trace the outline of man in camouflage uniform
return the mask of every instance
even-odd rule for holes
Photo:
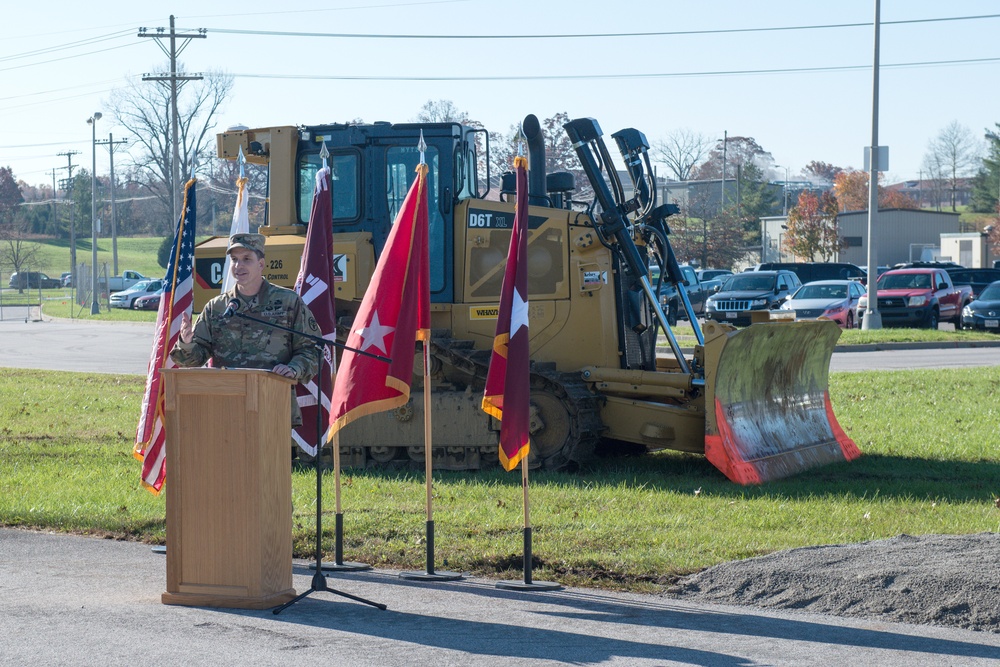
[[[309,381],[318,372],[319,354],[311,340],[246,319],[224,317],[225,310],[234,299],[238,302],[237,312],[307,334],[321,336],[321,330],[309,309],[295,291],[271,284],[263,278],[264,264],[264,237],[259,234],[240,233],[232,236],[227,251],[231,261],[231,271],[236,281],[235,288],[208,301],[193,328],[190,314],[183,313],[179,338],[170,355],[174,362],[183,367],[202,366],[211,358],[214,367],[266,369],[302,383]],[[291,393],[292,427],[300,425],[302,420],[293,386]]]

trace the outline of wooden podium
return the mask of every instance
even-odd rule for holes
[[[164,369],[167,482],[166,491],[167,589],[160,599],[165,604],[262,609],[276,606],[293,599],[292,574],[290,423],[290,386],[295,382],[264,370],[187,369]]]

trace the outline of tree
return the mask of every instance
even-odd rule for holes
[[[924,166],[934,175],[931,177],[943,180],[949,192],[952,210],[957,211],[956,193],[959,180],[969,176],[974,172],[981,159],[982,148],[970,130],[956,121],[952,121],[949,125],[942,129],[936,138],[930,142],[924,160]]]
[[[807,190],[800,194],[796,205],[789,211],[786,225],[787,229],[784,238],[784,247],[794,256],[813,261],[818,255],[823,262],[833,261],[843,246],[843,240],[839,237],[837,227],[837,202],[835,197],[827,191],[818,196],[814,192]]]
[[[567,112],[561,112],[540,121],[545,149],[545,169],[547,174],[560,171],[574,174],[576,188],[574,200],[588,200],[594,196],[589,182],[566,132],[563,126],[570,120]],[[497,175],[513,170],[513,161],[517,154],[517,149],[519,126],[511,125],[506,134],[499,132],[490,132],[490,160],[492,174]],[[526,144],[524,150],[526,155],[528,149]]]
[[[131,132],[141,151],[132,159],[143,175],[145,188],[160,200],[162,211],[155,232],[165,234],[172,229],[171,213],[173,193],[178,192],[183,184],[173,184],[172,165],[172,125],[169,113],[171,91],[165,86],[133,80],[126,87],[113,90],[110,104],[119,123]],[[191,175],[193,166],[205,167],[213,153],[214,139],[210,134],[223,101],[227,99],[233,85],[233,77],[220,72],[207,73],[203,80],[186,82],[179,95],[178,108],[180,171],[181,179],[185,180]]]
[[[744,245],[760,245],[760,220],[762,216],[774,215],[781,210],[779,191],[765,179],[763,169],[755,163],[750,162],[739,167],[737,171],[738,196],[726,202],[730,214],[738,218],[742,225],[744,233]]]
[[[972,182],[972,209],[977,212],[988,213],[996,210],[1000,193],[1000,123],[996,124],[997,131],[986,130],[985,135],[987,146],[986,156],[982,159],[980,168]]]
[[[467,112],[461,110],[450,100],[440,99],[442,100],[428,100],[421,108],[416,117],[415,121],[422,123],[434,123],[455,122],[468,125],[471,121]]]
[[[10,266],[13,273],[19,273],[33,262],[38,253],[38,245],[30,240],[30,234],[23,216],[19,215],[19,209],[24,200],[23,196],[10,167],[2,167],[0,171],[0,265]],[[22,292],[24,288],[19,284],[18,291]]]
[[[734,136],[717,142],[715,147],[711,150],[707,159],[694,170],[694,178],[702,180],[723,178],[723,167],[726,180],[734,177],[738,170],[752,164],[762,168],[769,167],[774,161],[772,155],[766,151],[751,137]]]
[[[824,162],[814,160],[807,164],[803,170],[803,172],[809,180],[816,182],[833,182],[838,174],[844,171],[843,168]]]
[[[838,173],[834,181],[834,192],[839,211],[863,211],[868,209],[869,195],[869,176],[867,172],[854,170],[846,170]],[[905,194],[895,191],[886,191],[882,186],[878,184],[878,208],[883,209],[893,208],[910,209],[919,209],[918,203]],[[883,175],[879,173],[879,181]]]
[[[670,217],[667,221],[671,231],[669,239],[679,261],[697,261],[702,267],[731,267],[746,254],[744,223],[736,214],[735,207],[719,212],[718,199],[704,189],[689,190],[690,195],[682,209],[681,214]]]
[[[712,143],[708,137],[685,128],[672,132],[664,140],[654,141],[650,152],[652,157],[658,162],[665,164],[679,182],[690,180],[696,166],[705,158]]]

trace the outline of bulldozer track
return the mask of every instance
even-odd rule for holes
[[[600,397],[594,394],[578,373],[560,372],[548,365],[532,363],[530,371],[531,390],[533,399],[538,398],[539,393],[550,396],[557,400],[565,412],[565,425],[544,423],[542,429],[555,429],[561,426],[565,427],[566,437],[558,447],[534,448],[540,455],[533,464],[545,469],[572,469],[593,458],[603,427],[600,415]],[[474,349],[471,341],[455,339],[447,336],[432,336],[431,354],[443,364],[460,370],[469,377],[473,391],[482,392],[485,384],[491,352]],[[542,415],[541,419],[559,417],[550,413]],[[533,430],[532,437],[533,442],[536,434]]]

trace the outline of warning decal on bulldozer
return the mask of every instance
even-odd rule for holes
[[[499,312],[499,305],[493,305],[489,306],[474,306],[470,307],[470,320],[493,320],[497,319]]]

